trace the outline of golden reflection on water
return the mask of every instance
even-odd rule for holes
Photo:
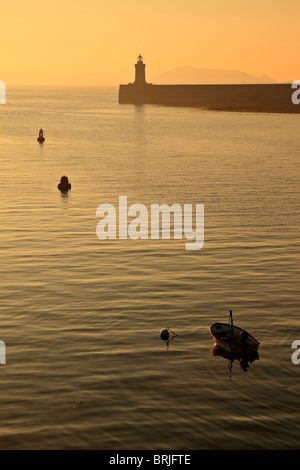
[[[298,117],[289,115],[218,113],[158,106],[137,107],[117,104],[116,89],[56,90],[39,89],[12,94],[0,116],[1,198],[1,288],[0,292],[1,338],[7,346],[7,364],[1,367],[1,448],[196,449],[227,449],[298,448],[299,392],[296,379],[298,369],[291,361],[291,344],[298,336],[299,228]],[[129,203],[205,204],[205,240],[203,249],[195,252],[185,251],[184,240],[98,240],[96,234],[96,209],[100,203],[117,204],[119,195],[127,195]],[[245,364],[236,358],[228,369],[230,359],[210,354],[212,342],[208,327],[215,322],[227,320],[229,309],[236,311],[236,321],[260,340],[259,358]],[[56,188],[62,174],[67,174],[72,184],[72,190],[64,195]],[[178,334],[167,346],[160,338],[160,331],[167,327]],[[47,140],[41,147],[36,141],[36,133],[42,124]]]

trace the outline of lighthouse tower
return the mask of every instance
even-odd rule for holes
[[[145,73],[145,65],[143,62],[143,58],[140,53],[137,59],[137,63],[135,65],[135,80],[134,84],[137,85],[144,85],[146,84]]]

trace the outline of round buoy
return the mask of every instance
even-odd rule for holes
[[[160,334],[161,339],[165,341],[169,340],[169,333],[168,329],[165,329],[161,331]]]

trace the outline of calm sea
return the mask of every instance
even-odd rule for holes
[[[0,105],[0,211],[1,217],[0,248],[1,252],[0,339],[6,343],[6,365],[0,365],[0,448],[6,449],[299,449],[300,417],[300,367],[291,363],[292,342],[300,338],[299,299],[299,115],[215,112],[177,107],[118,105],[118,88],[7,88],[7,105]],[[205,244],[200,251],[185,251],[185,240],[99,240],[96,235],[98,205],[109,202],[117,208],[119,195],[128,196],[128,204],[140,203],[150,208],[152,203],[205,204]],[[258,358],[247,364],[211,353],[213,341],[208,328],[216,321],[227,322],[230,308],[236,324],[248,330],[260,343]],[[65,173],[73,186],[68,194],[61,194],[56,185]],[[167,345],[160,338],[160,331],[168,327],[179,335]],[[42,146],[36,140],[40,126],[44,129],[46,141]]]

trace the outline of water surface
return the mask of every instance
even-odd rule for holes
[[[6,342],[7,364],[0,367],[0,448],[9,449],[299,449],[300,415],[299,367],[291,363],[292,342],[300,338],[299,299],[299,115],[216,112],[177,107],[118,105],[117,88],[17,88],[7,91],[7,104],[0,107],[1,232],[0,339]],[[180,203],[205,204],[205,242],[202,251],[185,251],[185,240],[99,240],[96,235],[96,208],[103,203],[118,205],[119,195],[128,195],[128,204]],[[260,341],[259,358],[245,368],[243,364],[210,354],[214,344],[208,328],[216,321],[227,321],[230,308],[237,325],[247,329]],[[178,334],[167,349],[158,332],[167,326]],[[62,174],[68,175],[73,189],[67,194],[60,194],[57,185]],[[36,140],[40,126],[44,129],[46,141],[42,146]]]

